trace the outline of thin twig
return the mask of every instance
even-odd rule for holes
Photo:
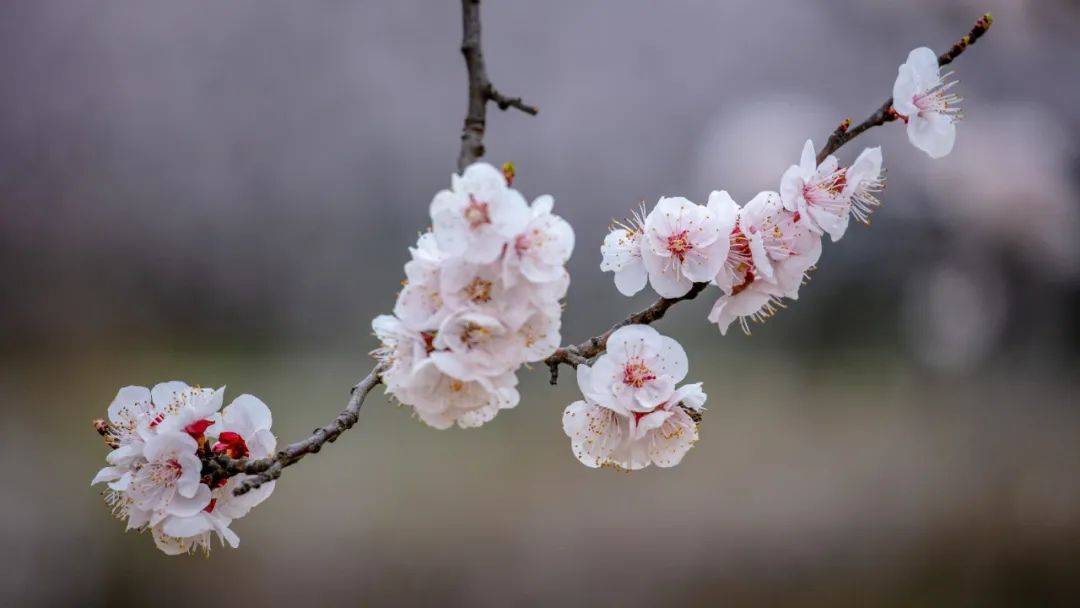
[[[223,454],[212,455],[204,462],[203,475],[211,477],[211,486],[216,481],[240,474],[251,475],[235,489],[234,494],[238,496],[278,478],[284,468],[297,463],[307,455],[319,452],[325,444],[334,442],[341,434],[355,425],[358,419],[359,412],[369,392],[380,383],[381,366],[377,365],[369,374],[352,388],[351,395],[346,407],[334,420],[322,427],[316,428],[310,436],[301,441],[292,444],[277,452],[274,456],[256,460],[240,459],[233,459]]]
[[[458,160],[458,170],[460,171],[484,155],[485,151],[483,140],[486,127],[486,111],[488,101],[494,102],[501,111],[514,108],[531,115],[536,115],[539,110],[534,106],[527,104],[519,97],[512,97],[504,95],[495,88],[488,77],[481,42],[480,0],[462,0],[463,36],[461,50],[466,63],[468,86],[468,106],[461,137],[461,144]]]
[[[679,302],[693,299],[707,287],[709,283],[695,283],[687,294],[676,298],[661,298],[648,307],[623,319],[601,334],[590,338],[576,345],[561,347],[552,355],[543,361],[551,371],[550,384],[557,384],[558,376],[558,365],[564,364],[574,368],[605,351],[608,340],[612,333],[622,327],[631,324],[650,324],[662,318],[670,307]]]
[[[819,165],[831,154],[866,130],[897,120],[899,116],[892,108],[893,100],[890,96],[871,116],[852,128],[850,119],[846,119],[830,134],[825,145],[818,154],[816,160]],[[993,18],[990,13],[986,13],[979,19],[968,33],[957,41],[948,51],[939,55],[938,60],[939,66],[945,66],[952,62],[969,47],[977,42],[989,29],[993,23]]]

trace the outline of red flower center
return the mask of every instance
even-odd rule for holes
[[[218,442],[213,446],[212,450],[217,453],[224,453],[231,458],[237,459],[249,456],[249,450],[243,437],[236,433],[227,431],[221,433],[218,438]]]
[[[656,375],[641,361],[635,359],[625,365],[624,369],[623,378],[624,383],[635,388],[641,388],[646,383],[656,379]]]
[[[667,247],[670,253],[675,256],[681,261],[683,261],[687,253],[693,249],[693,247],[688,238],[688,231],[685,230],[677,234],[668,237]]]

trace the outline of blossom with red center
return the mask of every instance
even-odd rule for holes
[[[661,296],[670,298],[684,296],[695,283],[711,281],[724,262],[729,246],[726,236],[734,225],[734,213],[718,213],[716,209],[695,204],[684,197],[660,198],[655,208],[645,217],[643,238],[641,242],[641,256],[651,285]]]
[[[247,457],[249,453],[248,447],[244,439],[240,434],[229,431],[224,431],[219,434],[217,442],[213,446],[212,450],[216,453],[223,453],[231,458],[236,459]]]
[[[623,370],[623,383],[636,388],[641,388],[648,382],[655,380],[656,376],[643,361],[633,359],[625,364]]]
[[[588,400],[623,414],[639,411],[650,411],[670,397],[677,383],[685,378],[688,368],[686,353],[678,342],[661,334],[648,325],[627,325],[613,332],[607,342],[607,350],[592,365],[580,364],[577,369],[579,385]]]

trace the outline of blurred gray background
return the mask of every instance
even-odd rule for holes
[[[849,163],[862,146],[883,144],[889,184],[872,229],[856,225],[839,245],[829,245],[801,300],[746,337],[735,331],[723,338],[704,319],[714,293],[681,307],[658,327],[683,342],[710,398],[701,441],[679,468],[626,474],[588,470],[575,461],[560,427],[561,408],[577,397],[573,379],[549,389],[542,369],[522,372],[522,405],[479,430],[437,432],[375,395],[365,407],[360,426],[327,451],[288,471],[272,499],[235,525],[242,547],[203,558],[162,557],[147,536],[125,533],[88,483],[106,452],[91,428],[120,386],[174,379],[257,394],[272,406],[280,440],[293,441],[341,409],[349,386],[369,368],[370,318],[391,308],[411,241],[427,224],[427,205],[453,171],[466,98],[457,1],[7,0],[0,5],[0,339],[1,465],[14,475],[0,497],[0,605],[165,606],[225,601],[269,605],[586,605],[981,606],[1074,605],[1080,598],[1080,421],[1077,368],[1080,340],[1080,91],[1079,5],[1069,0],[760,1],[486,1],[483,8],[485,51],[495,85],[542,108],[537,118],[491,110],[487,143],[491,162],[515,161],[525,195],[551,194],[578,234],[563,339],[577,342],[654,297],[622,298],[598,268],[600,243],[610,220],[668,193],[703,201],[711,189],[726,188],[739,200],[773,188],[808,136],[820,143],[841,118],[863,119],[890,93],[897,66],[918,44],[944,50],[987,9],[997,17],[991,34],[955,63],[966,113],[953,154],[936,163],[909,145],[898,123],[874,130],[839,153]]]

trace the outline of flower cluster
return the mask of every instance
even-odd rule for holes
[[[724,333],[735,319],[749,332],[748,320],[763,321],[782,305],[782,298],[797,299],[800,286],[821,255],[820,235],[828,233],[834,242],[842,237],[852,216],[868,224],[871,211],[880,204],[876,196],[882,186],[882,156],[879,148],[865,149],[851,166],[842,168],[831,154],[819,166],[811,140],[806,142],[799,164],[791,166],[782,177],[779,192],[760,192],[741,208],[726,191],[713,191],[704,207],[683,198],[661,198],[652,212],[635,214],[634,219],[613,228],[603,243],[601,270],[614,272],[618,290],[629,297],[642,289],[647,282],[664,298],[678,298],[689,292],[694,283],[712,283],[724,291],[708,316]]]
[[[431,204],[432,230],[420,236],[405,267],[406,281],[391,315],[382,315],[373,320],[373,330],[383,345],[375,353],[384,367],[381,377],[388,390],[398,401],[411,407],[422,421],[435,428],[476,427],[492,419],[502,409],[514,407],[518,402],[516,370],[525,363],[541,361],[559,347],[562,303],[570,281],[565,266],[572,252],[575,234],[568,223],[552,212],[553,198],[545,195],[528,204],[519,192],[509,186],[506,175],[486,163],[476,163],[452,178],[451,189],[438,192]]]
[[[676,466],[698,439],[698,427],[695,414],[701,411],[706,399],[700,383],[675,386],[687,376],[688,364],[686,353],[679,343],[646,325],[627,325],[613,332],[607,341],[607,351],[591,365],[581,364],[577,369],[578,386],[585,398],[568,406],[563,413],[563,430],[571,439],[573,454],[588,467],[612,466],[629,470],[641,469],[651,464],[661,467]]]
[[[241,395],[221,411],[224,389],[215,390],[191,387],[181,381],[159,383],[151,389],[135,386],[122,387],[108,409],[108,422],[101,421],[103,434],[113,450],[105,457],[108,465],[97,473],[91,484],[107,483],[106,500],[117,517],[126,520],[128,529],[150,530],[158,548],[170,556],[200,550],[209,551],[212,534],[232,547],[238,546],[239,538],[229,527],[232,521],[245,515],[274,491],[273,481],[240,496],[234,496],[233,491],[246,477],[241,475],[215,482],[202,474],[202,459],[214,453],[223,453],[233,458],[264,458],[275,452],[276,439],[270,430],[272,422],[270,410],[262,401],[252,395]]]

